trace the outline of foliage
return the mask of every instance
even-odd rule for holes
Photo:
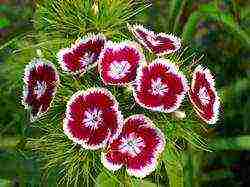
[[[13,57],[20,63],[20,68],[14,70],[7,76],[7,80],[15,82],[14,87],[20,91],[22,83],[21,78],[22,72],[24,65],[28,63],[31,57],[35,57],[37,48],[41,50],[44,57],[50,60],[58,66],[56,56],[56,54],[60,48],[67,46],[77,38],[89,32],[102,32],[109,37],[113,37],[118,41],[128,38],[127,32],[124,28],[127,21],[131,21],[132,17],[144,9],[148,5],[140,4],[135,4],[130,1],[97,1],[99,9],[97,12],[93,12],[93,1],[45,1],[38,4],[34,22],[35,32],[27,35],[21,43],[20,49],[11,59],[9,64],[14,63]],[[54,105],[49,114],[40,121],[32,125],[33,130],[38,131],[41,137],[28,139],[26,147],[32,147],[41,154],[42,162],[44,162],[45,176],[49,177],[55,175],[57,176],[57,183],[65,185],[76,185],[84,184],[88,185],[96,183],[97,176],[105,170],[100,164],[99,154],[84,150],[71,143],[66,137],[62,131],[62,121],[64,114],[66,103],[72,94],[78,90],[83,90],[95,86],[100,86],[100,77],[93,78],[96,71],[93,70],[79,79],[72,79],[72,77],[64,73],[60,73],[61,81],[60,87],[57,95],[54,101]],[[123,88],[119,88],[109,87],[108,89],[112,92],[119,101],[121,110],[125,113],[125,117],[138,113],[144,113],[151,118],[158,127],[163,131],[167,138],[167,151],[161,159],[163,161],[155,173],[148,179],[159,184],[167,180],[164,176],[168,173],[171,186],[174,186],[182,181],[183,175],[177,171],[182,171],[180,155],[182,149],[177,140],[188,142],[199,148],[206,149],[204,142],[196,132],[199,132],[201,128],[200,123],[191,117],[182,121],[176,119],[169,115],[151,112],[133,105],[132,94],[130,90]],[[114,181],[121,181],[121,184],[132,185],[134,179],[126,175],[124,171],[113,174],[105,171]],[[170,56],[176,63],[188,63],[190,51],[185,50],[176,55]],[[186,112],[193,113],[190,107]]]
[[[202,18],[206,20],[215,21],[219,23],[222,23],[227,30],[233,35],[247,45],[249,45],[249,43],[250,39],[248,34],[243,30],[240,27],[234,20],[233,16],[228,13],[225,13],[220,10],[215,4],[216,3],[210,3],[212,4],[208,4],[200,6],[198,10],[192,13],[189,18],[183,29],[183,33],[182,36],[185,42],[186,41],[191,41],[191,39],[196,29],[199,22]]]
[[[241,10],[241,20],[246,19],[249,13],[248,8],[243,8],[241,7],[233,1],[221,1],[211,0],[208,2],[195,2],[192,0],[170,0],[165,3],[160,1],[158,3],[154,3],[152,9],[153,14],[149,11],[150,16],[144,21],[151,23],[152,27],[166,31],[179,33],[183,38],[186,43],[191,43],[196,32],[199,31],[199,25],[202,21],[211,22],[215,22],[222,25],[226,30],[231,35],[241,41],[243,46],[244,45],[250,46],[249,41],[250,41],[249,34],[249,30],[243,27],[237,19],[236,15],[237,11]],[[159,15],[154,19],[153,23],[150,19],[155,12]],[[235,7],[228,9],[222,7],[228,6],[225,2],[231,2],[230,6]]]
[[[58,66],[55,56],[59,49],[67,46],[79,37],[89,32],[102,32],[110,38],[114,38],[118,41],[129,38],[126,29],[126,22],[133,22],[134,16],[148,6],[141,2],[125,0],[112,0],[96,1],[99,8],[97,14],[93,9],[93,1],[88,0],[64,1],[50,1],[41,0],[36,8],[34,24],[34,31],[25,33],[25,37],[17,36],[1,47],[1,56],[6,58],[4,64],[0,64],[0,102],[1,106],[0,113],[1,135],[34,136],[23,142],[27,149],[31,147],[35,150],[40,152],[41,163],[45,163],[44,169],[47,180],[43,180],[45,184],[57,173],[57,182],[66,185],[93,184],[105,185],[104,178],[108,178],[108,184],[114,183],[121,184],[120,180],[125,184],[132,185],[141,184],[145,181],[137,181],[133,178],[123,177],[125,172],[112,174],[100,166],[99,155],[82,150],[70,142],[63,133],[61,128],[66,102],[73,93],[79,89],[86,89],[93,86],[91,78],[95,72],[89,72],[84,78],[76,80],[65,74],[61,73],[62,83],[52,111],[42,121],[32,125],[27,123],[27,115],[20,104],[23,68],[32,58],[37,56],[36,50],[40,49],[44,57],[50,60]],[[249,132],[247,120],[248,102],[249,81],[245,64],[248,58],[240,59],[242,54],[248,54],[249,29],[246,23],[249,19],[249,6],[231,3],[230,8],[222,11],[216,1],[206,4],[190,0],[155,1],[147,13],[140,18],[157,30],[168,32],[173,31],[179,33],[189,43],[202,50],[206,50],[208,54],[206,58],[208,65],[214,69],[219,80],[218,84],[225,86],[222,91],[225,110],[225,128],[218,133],[233,135],[236,133]],[[202,172],[203,162],[208,158],[216,160],[212,155],[199,152],[195,148],[207,149],[207,146],[199,134],[204,131],[200,123],[193,119],[181,121],[166,115],[149,112],[131,105],[132,99],[129,90],[109,87],[109,89],[121,102],[122,111],[128,111],[132,108],[131,112],[125,114],[126,116],[140,112],[146,113],[164,132],[168,140],[165,151],[161,158],[161,162],[156,172],[146,179],[146,182],[164,185],[169,182],[170,186],[181,186],[185,183],[190,186],[198,186],[200,182],[218,180],[233,176],[228,170],[220,172],[214,171],[210,173]],[[193,51],[184,51],[180,58],[174,56],[170,57],[185,66],[190,64],[192,57]],[[212,145],[222,146],[227,143],[227,139],[219,139],[217,143],[213,143],[208,147],[218,149]],[[204,27],[199,27],[204,21],[217,28],[208,28],[209,32],[204,34]],[[230,150],[240,145],[226,144]],[[185,114],[193,115],[193,111],[189,107]],[[220,39],[227,48],[220,48]],[[236,12],[240,12],[240,20],[236,19]],[[204,43],[204,38],[208,38],[209,42]],[[99,79],[93,83],[98,86]],[[246,149],[244,146],[238,149]],[[231,33],[226,35],[225,31]]]

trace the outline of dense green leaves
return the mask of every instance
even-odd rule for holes
[[[225,13],[221,11],[218,7],[216,7],[215,3],[209,3],[211,4],[206,4],[199,7],[199,9],[192,13],[184,27],[182,36],[185,42],[186,41],[192,41],[192,38],[194,34],[197,29],[198,24],[202,19],[206,21],[215,21],[219,23],[222,23],[228,31],[247,45],[249,45],[250,43],[249,44],[250,39],[246,32],[240,28],[240,27],[235,21],[233,17],[230,13]]]
[[[115,186],[127,183],[134,186],[166,186],[167,182],[171,186],[197,186],[200,181],[215,180],[232,177],[232,173],[227,170],[206,173],[202,176],[198,175],[202,169],[202,161],[207,159],[195,149],[209,150],[236,150],[249,149],[248,136],[225,139],[214,139],[209,146],[205,140],[200,137],[200,133],[205,129],[196,118],[193,111],[186,100],[181,110],[185,110],[188,117],[183,120],[176,119],[171,115],[148,111],[134,104],[134,100],[130,89],[125,88],[107,87],[119,101],[121,109],[125,117],[138,113],[143,113],[152,119],[157,126],[163,131],[166,137],[167,143],[164,153],[160,157],[157,170],[144,181],[127,176],[124,171],[112,173],[103,168],[100,162],[100,152],[93,153],[82,149],[68,140],[62,131],[62,123],[67,102],[73,93],[79,90],[84,90],[88,88],[102,86],[100,79],[95,70],[93,69],[78,79],[62,72],[55,57],[60,48],[69,46],[73,41],[89,32],[103,32],[110,39],[117,41],[132,38],[127,34],[126,23],[133,22],[136,15],[149,5],[145,2],[125,0],[108,0],[98,1],[84,0],[67,1],[55,0],[40,1],[37,6],[34,21],[34,30],[24,37],[20,36],[13,38],[0,47],[1,56],[5,56],[5,60],[0,69],[0,105],[3,106],[0,110],[1,135],[5,136],[0,145],[1,148],[13,151],[18,147],[32,149],[39,153],[41,163],[45,165],[43,172],[46,177],[42,180],[47,186],[50,182],[53,186],[55,180],[62,185],[75,186],[89,185],[104,186]],[[152,15],[147,15],[148,20],[143,22],[150,23],[156,30],[167,32],[174,31],[180,34],[186,42],[194,45],[194,37],[201,32],[198,27],[201,21],[214,22],[227,31],[233,39],[237,38],[246,47],[249,42],[249,35],[245,29],[249,14],[249,8],[241,9],[235,5],[234,11],[239,10],[241,19],[240,23],[230,11],[218,9],[217,1],[207,4],[191,0],[184,1],[172,0],[166,3],[162,2],[153,4]],[[48,114],[38,122],[34,124],[27,123],[27,115],[21,104],[23,67],[33,58],[37,56],[36,49],[42,50],[42,56],[55,64],[60,72],[61,83],[53,107]],[[248,116],[242,118],[249,108],[247,97],[249,81],[245,78],[229,87],[225,87],[223,101],[227,109],[236,107],[236,110],[225,110],[228,124],[233,123],[231,130],[242,125],[244,120],[244,128],[247,132],[248,126]],[[168,56],[189,76],[188,68],[194,56],[193,52],[185,51],[186,49],[175,55]],[[224,77],[224,66],[219,64],[216,69],[213,63],[218,60],[214,56],[212,67],[218,71],[217,76]],[[14,138],[9,141],[8,137],[16,134],[21,137],[22,141],[18,143],[19,138]],[[147,60],[152,60],[156,56],[146,53]],[[222,55],[235,56],[238,54],[229,52]],[[9,12],[4,6],[0,6],[0,11]],[[27,141],[22,138],[27,136],[34,136]],[[233,70],[235,65],[230,65],[231,61],[227,61],[229,65]],[[7,28],[6,20],[1,23]],[[234,122],[238,117],[239,125]],[[233,52],[237,51],[233,44]],[[164,7],[160,5],[167,5],[170,7]],[[231,47],[231,42],[226,44]],[[244,105],[238,103],[243,101]],[[226,37],[223,42],[227,42]],[[25,169],[21,170],[25,173]]]

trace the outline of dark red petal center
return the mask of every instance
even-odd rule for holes
[[[24,88],[24,92],[25,94],[23,99],[23,103],[26,107],[30,107],[31,109],[31,120],[33,121],[40,116],[48,111],[49,108],[52,101],[59,81],[59,77],[53,65],[49,62],[45,62],[45,60],[41,59],[34,59],[30,64],[26,66],[25,71],[25,75],[24,80],[26,84]]]
[[[196,112],[202,119],[208,123],[214,123],[217,121],[217,117],[219,110],[219,100],[214,87],[214,80],[209,70],[204,68],[200,66],[198,66],[195,70],[193,75],[192,86],[189,92],[189,97],[193,105]]]
[[[105,89],[92,89],[85,91],[80,91],[73,95],[67,106],[66,119],[64,125],[64,131],[71,139],[77,143],[81,144],[84,148],[89,149],[97,149],[103,147],[106,143],[108,141],[117,136],[117,134],[121,128],[122,122],[121,123],[122,116],[118,109],[118,104],[114,97],[112,96],[110,92]]]
[[[116,44],[109,42],[106,47],[101,54],[100,63],[100,74],[104,83],[106,84],[117,85],[124,85],[129,83],[135,79],[137,70],[139,64],[142,60],[142,56],[143,56],[134,44],[135,43],[124,43],[126,42]]]
[[[140,70],[139,76],[138,74],[136,81],[135,92],[134,90],[136,100],[139,104],[146,108],[158,111],[171,112],[175,110],[179,107],[182,100],[187,90],[187,82],[185,78],[182,74],[178,72],[174,65],[163,59],[159,59],[154,62],[148,66],[144,67]]]

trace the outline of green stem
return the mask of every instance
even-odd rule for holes
[[[213,139],[209,144],[209,148],[216,151],[233,150],[250,150],[250,135],[242,135],[242,136],[226,138],[221,138]]]
[[[199,182],[200,182],[199,178],[200,172],[200,168],[202,160],[202,151],[198,151],[194,149],[189,145],[187,149],[183,154],[183,162],[184,180],[184,187],[198,187],[200,186]]]

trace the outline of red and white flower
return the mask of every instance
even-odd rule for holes
[[[123,118],[120,111],[118,109],[118,104],[116,100],[112,94],[107,90],[103,88],[94,88],[84,91],[79,91],[72,96],[67,105],[66,116],[64,120],[63,128],[66,135],[72,140],[76,143],[80,144],[83,148],[88,149],[95,150],[103,147],[110,141],[117,137],[120,133],[122,128]]]
[[[102,153],[101,161],[106,168],[110,170],[115,171],[119,169],[123,166],[125,166],[129,175],[143,178],[149,174],[154,171],[157,165],[157,159],[159,155],[163,152],[165,145],[165,140],[164,135],[159,129],[155,127],[152,121],[148,118],[141,114],[142,115],[135,115],[131,116],[124,121],[124,125],[121,133],[118,138],[113,141],[109,146],[106,151]]]
[[[172,34],[160,33],[156,33],[152,31],[147,29],[141,25],[131,25],[133,26],[128,25],[128,28],[143,46],[150,51],[155,54],[160,56],[163,55],[172,53],[180,49],[181,45],[181,41],[180,38],[177,37]]]
[[[24,78],[23,79],[25,84],[23,90],[23,98],[22,102],[26,109],[31,109],[30,121],[34,121],[48,111],[51,104],[59,83],[59,77],[56,69],[53,65],[53,64],[48,61],[41,59],[35,59],[30,62],[30,64],[26,65],[25,70]]]
[[[144,61],[144,57],[141,52],[140,47],[134,42],[128,42],[114,43],[110,41],[106,43],[105,47],[101,53],[99,60],[99,64],[100,74],[103,81],[106,85],[126,85],[131,82],[136,78],[136,74],[138,66]]]
[[[61,49],[58,54],[58,59],[61,66],[64,71],[74,74],[80,74],[84,73],[87,69],[92,67],[95,66],[101,52],[104,46],[106,40],[104,35],[100,34],[95,35],[93,34],[89,34],[84,38],[79,40],[70,48]]]
[[[199,117],[207,123],[209,124],[213,124],[217,122],[219,114],[220,102],[215,87],[215,81],[213,76],[209,70],[209,69],[203,67],[199,65],[200,66],[197,66],[193,73],[193,78],[190,90],[189,91],[189,98],[194,107],[195,110]]]
[[[135,85],[134,92],[134,96],[137,103],[143,107],[151,110],[169,113],[174,111],[178,109],[188,89],[187,81],[183,74],[176,69],[178,68],[167,59],[160,58],[157,59],[147,66],[141,67],[138,72]]]

